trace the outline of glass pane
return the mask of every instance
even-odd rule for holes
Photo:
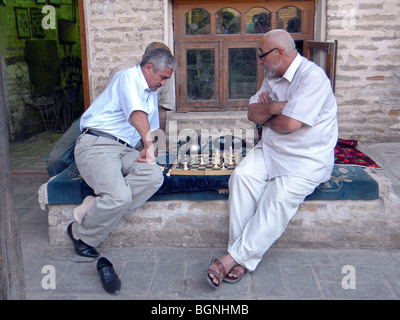
[[[210,24],[210,15],[206,10],[197,8],[191,10],[185,15],[186,19],[186,35],[201,35],[210,34],[211,27]]]
[[[214,93],[215,85],[215,54],[213,49],[189,49],[187,52],[187,96],[188,100],[214,100],[215,92]]]
[[[292,6],[287,6],[278,10],[277,15],[277,28],[284,29],[291,33],[297,33],[301,32],[301,17],[302,11],[296,7]]]
[[[268,32],[271,28],[271,13],[264,8],[256,7],[251,9],[246,13],[245,24],[245,34],[262,34]]]
[[[256,60],[257,48],[231,48],[229,51],[229,99],[248,99],[257,92],[257,88],[257,58]]]
[[[232,8],[225,8],[221,9],[215,14],[216,18],[216,34],[240,34],[241,32],[241,17],[239,12]]]

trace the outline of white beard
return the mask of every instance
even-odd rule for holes
[[[275,78],[279,78],[280,76],[273,70],[276,70],[278,66],[279,65],[275,64],[270,68],[267,68],[265,65],[264,68],[266,78],[271,79]]]

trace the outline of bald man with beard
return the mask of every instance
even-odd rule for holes
[[[234,283],[240,280],[246,271],[254,271],[268,249],[282,234],[304,200],[320,184],[330,179],[334,163],[334,148],[338,138],[337,106],[330,82],[324,71],[314,63],[301,56],[296,50],[294,40],[288,32],[278,29],[267,32],[260,41],[258,59],[265,70],[266,76],[260,89],[249,101],[248,119],[256,124],[264,124],[262,140],[244,159],[235,169],[229,180],[229,234],[228,253],[219,259],[213,259],[206,273],[206,279],[213,288],[218,289],[223,281]]]

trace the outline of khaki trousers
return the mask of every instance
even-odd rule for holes
[[[303,178],[291,176],[281,176],[270,180],[265,165],[262,147],[252,150],[236,168],[229,179],[229,210],[230,218],[228,251],[237,263],[245,267],[250,271],[254,271],[264,254],[275,241],[281,236],[290,220],[295,214],[307,195],[311,193],[320,184]]]
[[[84,242],[94,247],[98,246],[108,235],[120,220],[122,216],[134,209],[143,205],[159,188],[163,182],[163,176],[162,171],[156,163],[142,163],[133,161],[139,156],[139,151],[125,146],[116,141],[105,137],[99,137],[88,134],[81,134],[77,140],[75,148],[75,161],[81,176],[94,191],[97,196],[94,204],[90,209],[81,224],[74,224],[74,233]]]

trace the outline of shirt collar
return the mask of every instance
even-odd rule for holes
[[[135,67],[136,69],[140,80],[139,83],[142,89],[143,90],[148,93],[151,91],[150,87],[149,87],[141,69],[140,65],[136,65]]]
[[[283,76],[283,78],[287,79],[290,82],[292,82],[294,76],[297,70],[301,63],[302,59],[301,55],[298,52],[297,55],[288,68]]]

